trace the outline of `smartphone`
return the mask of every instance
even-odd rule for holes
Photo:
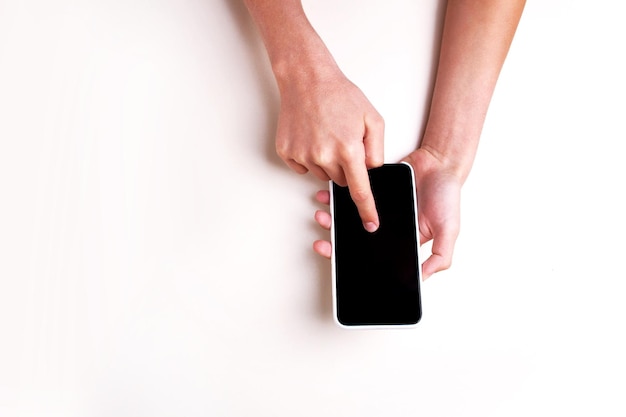
[[[357,328],[399,326],[409,327],[418,323],[422,314],[420,289],[421,275],[420,266],[416,195],[413,168],[407,163],[385,165],[369,170],[369,178],[380,221],[379,229],[374,234],[365,230],[355,205],[351,198],[348,188],[330,182],[331,232],[332,253],[331,257],[333,288],[333,307],[335,320],[341,327]]]

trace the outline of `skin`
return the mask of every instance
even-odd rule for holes
[[[290,168],[301,174],[310,172],[322,180],[332,180],[341,185],[347,185],[366,229],[374,232],[378,227],[379,221],[366,170],[383,164],[384,123],[381,116],[360,90],[345,77],[307,18],[299,0],[245,0],[246,4],[259,29],[267,50],[280,93],[281,101],[276,140],[277,153]],[[419,147],[404,159],[414,167],[419,214],[420,244],[433,240],[432,253],[422,265],[424,279],[450,267],[455,244],[460,228],[460,201],[461,189],[471,170],[490,100],[524,7],[525,0],[449,0],[446,9],[439,62],[428,122]],[[330,241],[320,240],[313,243],[314,251],[325,257],[331,257]],[[331,219],[328,211],[320,210],[315,213],[315,220],[325,229],[330,229]],[[320,191],[315,198],[324,205],[329,203],[329,191]]]

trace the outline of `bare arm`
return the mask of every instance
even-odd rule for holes
[[[423,264],[424,277],[450,267],[454,245],[460,228],[460,190],[471,169],[489,104],[500,72],[523,10],[525,0],[449,0],[445,18],[439,63],[428,122],[420,147],[406,158],[415,167],[420,211],[420,232],[422,242],[433,240],[432,256]]]
[[[449,267],[460,226],[460,190],[471,169],[490,100],[525,4],[525,0],[448,0],[438,68],[428,123],[419,148],[405,158],[414,166],[419,204],[420,242],[433,241],[432,254],[423,264],[424,278]],[[281,108],[277,138],[277,151],[287,164],[300,173],[311,171],[321,179],[330,178],[341,184],[346,179],[365,224],[377,218],[364,168],[382,164],[383,129],[382,120],[360,91],[345,79],[326,48],[306,19],[299,0],[247,0],[247,4],[262,33],[281,93]],[[316,241],[314,249],[323,256],[330,256],[330,242]],[[318,211],[315,218],[325,229],[330,227],[329,213]],[[317,196],[321,202],[328,203],[328,192],[322,192]]]
[[[495,85],[513,37],[526,0],[449,0],[445,20],[438,70],[426,132],[420,147],[430,153],[456,173],[463,182],[466,178],[472,165],[482,128]]]
[[[423,264],[423,277],[427,278],[436,272],[449,268],[460,227],[460,198],[461,188],[471,169],[490,100],[524,6],[525,0],[449,0],[446,11],[439,62],[428,123],[419,149],[407,156],[406,160],[414,166],[418,199],[420,243],[433,240],[432,254]],[[317,240],[314,244],[315,251],[324,256],[330,256],[330,242]],[[331,220],[329,214],[319,210],[315,216],[320,226],[329,229]],[[320,202],[328,204],[328,192],[321,192],[316,196]]]
[[[280,93],[281,101],[276,140],[277,153],[291,169],[301,174],[309,171],[322,180],[331,179],[341,185],[347,185],[367,230],[372,231],[377,229],[379,221],[370,187],[367,169],[383,164],[383,146],[384,124],[382,118],[359,89],[344,76],[326,47],[308,20],[299,0],[245,0],[246,4],[259,29],[267,50]]]

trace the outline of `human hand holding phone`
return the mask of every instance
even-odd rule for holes
[[[416,179],[416,190],[420,204],[418,209],[419,221],[420,245],[432,240],[431,255],[425,260],[422,266],[423,278],[426,279],[436,273],[447,269],[451,266],[455,244],[460,230],[460,200],[462,180],[456,173],[445,166],[425,149],[418,149],[404,159],[413,166]]]
[[[439,163],[433,156],[423,149],[418,149],[404,159],[412,166],[415,174],[416,193],[418,201],[418,213],[420,244],[433,240],[432,253],[424,262],[422,266],[422,279],[427,279],[435,273],[450,268],[455,243],[460,229],[460,193],[462,182],[457,176]],[[327,240],[318,240],[313,243],[313,249],[320,255],[330,259],[332,252],[331,242]],[[330,231],[332,219],[329,210],[316,210],[315,219],[322,228]],[[316,200],[325,205],[330,204],[330,193],[325,190],[319,190],[316,195]]]

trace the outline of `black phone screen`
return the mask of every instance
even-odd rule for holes
[[[348,188],[332,183],[333,237],[333,251],[336,319],[342,324],[348,326],[405,325],[416,324],[421,317],[420,284],[415,195],[412,169],[407,164],[387,164],[369,171],[370,181],[379,216],[380,226],[376,232],[370,233],[364,229],[356,207],[351,199]]]

